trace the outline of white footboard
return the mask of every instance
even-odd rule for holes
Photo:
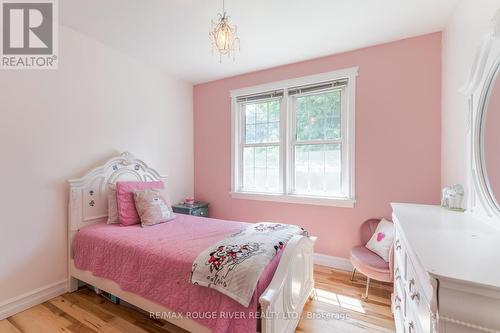
[[[314,290],[313,267],[313,262],[314,244],[317,237],[294,236],[287,244],[283,253],[275,274],[270,284],[261,296],[259,300],[261,306],[262,318],[262,325],[261,329],[262,333],[293,333],[300,319],[304,305]]]

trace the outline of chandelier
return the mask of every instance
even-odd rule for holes
[[[222,56],[226,54],[229,58],[232,55],[234,62],[235,58],[235,52],[240,50],[240,41],[237,35],[237,26],[231,27],[229,20],[230,17],[226,14],[225,9],[225,4],[223,0],[223,10],[221,15],[219,12],[217,22],[212,19],[211,24],[211,30],[209,33],[209,39],[211,43],[212,49],[212,53],[216,50],[219,54],[219,62],[223,61],[222,60]]]

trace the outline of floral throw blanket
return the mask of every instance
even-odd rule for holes
[[[208,248],[198,255],[192,266],[191,283],[215,289],[235,300],[244,306],[248,306],[252,298],[261,273],[271,260],[286,244],[294,235],[307,235],[306,231],[297,226],[285,224],[271,223],[259,223],[251,225],[237,233],[232,235]]]

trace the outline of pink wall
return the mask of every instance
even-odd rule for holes
[[[390,201],[438,204],[440,195],[441,75],[441,32],[423,36],[247,74],[194,86],[195,182],[195,195],[197,199],[209,201],[212,217],[245,221],[279,221],[300,225],[319,237],[316,252],[348,258],[350,248],[358,242],[359,224],[367,218],[380,216],[391,217]],[[345,68],[359,65],[356,99],[356,205],[354,209],[234,199],[230,198],[231,176],[230,90],[281,80]]]

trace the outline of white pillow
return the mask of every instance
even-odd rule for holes
[[[382,219],[378,225],[373,235],[366,245],[367,248],[381,257],[387,262],[389,262],[389,257],[390,249],[393,244],[394,238],[394,227],[393,223],[386,220]]]
[[[114,184],[109,183],[108,186],[108,218],[107,223],[109,224],[120,223],[119,220],[117,203],[116,190],[116,185]]]

